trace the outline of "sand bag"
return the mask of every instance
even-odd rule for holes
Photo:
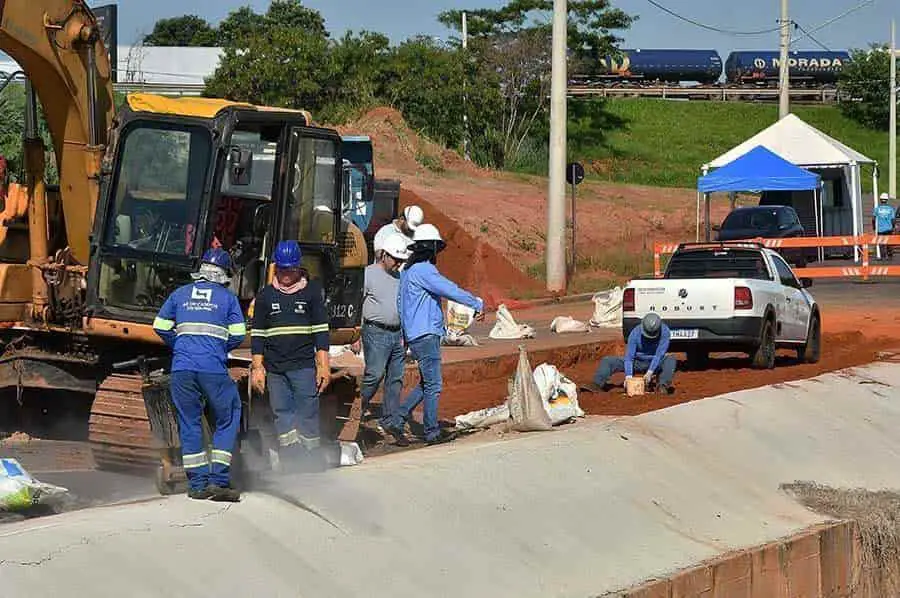
[[[535,334],[534,328],[529,325],[517,323],[505,305],[501,304],[496,314],[496,322],[489,335],[490,338],[500,340],[519,339],[534,338]]]
[[[544,363],[536,368],[533,375],[543,403],[553,425],[558,425],[586,415],[579,405],[577,397],[577,385],[559,372],[555,366]]]
[[[510,416],[513,421],[513,429],[524,432],[531,431],[544,431],[552,428],[552,423],[541,399],[540,392],[535,382],[533,373],[524,346],[519,347],[519,360],[515,376],[510,386],[510,395],[508,401]]]
[[[35,479],[21,466],[16,459],[0,459],[0,511],[13,511],[24,510],[62,496],[68,493],[68,489],[50,484],[46,484]]]
[[[568,316],[559,316],[552,321],[550,327],[552,332],[559,334],[570,333],[584,333],[589,332],[590,328],[586,323],[576,320]]]
[[[455,417],[456,430],[471,430],[481,428],[486,428],[509,421],[510,415],[510,411],[508,403],[471,412],[466,414]]]
[[[590,326],[616,328],[622,326],[623,309],[622,311],[623,299],[623,289],[618,286],[610,290],[597,293],[593,296],[592,301],[594,304],[594,312],[592,317],[589,322]]]

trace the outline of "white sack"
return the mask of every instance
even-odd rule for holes
[[[467,430],[479,428],[488,428],[494,425],[506,422],[510,417],[510,412],[508,404],[506,402],[500,405],[468,413],[464,415],[455,416],[455,424],[457,429],[462,430]]]
[[[348,442],[340,441],[340,466],[354,466],[362,463],[364,457],[361,449],[356,442]]]
[[[444,346],[460,346],[464,347],[469,346],[479,346],[479,344],[473,336],[469,334],[453,334],[449,333],[441,339],[441,344]]]
[[[501,304],[498,309],[496,316],[496,322],[489,335],[490,338],[500,340],[519,339],[534,338],[535,334],[534,328],[529,325],[517,323],[505,305]]]
[[[585,323],[574,319],[569,316],[559,316],[552,321],[550,327],[552,332],[559,334],[568,333],[585,333],[590,331],[589,326]]]
[[[534,375],[535,382],[540,392],[543,403],[553,425],[558,425],[576,418],[584,417],[585,413],[579,406],[577,396],[577,385],[559,372],[555,366],[544,363],[535,368]]]
[[[519,347],[519,360],[514,380],[511,382],[508,402],[510,414],[513,421],[513,429],[523,432],[534,431],[545,431],[552,428],[552,424],[541,399],[540,392],[536,385],[524,346]]]
[[[453,301],[448,301],[447,306],[447,326],[448,336],[458,336],[464,334],[474,321],[475,314],[475,310],[471,308]]]
[[[16,459],[0,459],[0,511],[11,511],[24,510],[45,501],[68,493],[68,489],[61,487],[41,482],[35,479],[21,466]]]
[[[623,314],[622,308],[623,300],[623,289],[618,286],[610,290],[597,293],[593,296],[592,301],[594,304],[594,312],[589,324],[594,327],[602,327],[617,328],[621,326]]]

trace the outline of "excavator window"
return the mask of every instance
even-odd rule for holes
[[[295,239],[305,244],[334,244],[336,232],[335,213],[340,211],[340,205],[334,205],[341,200],[336,198],[338,147],[334,140],[306,137],[295,139],[297,151],[293,162],[288,196],[285,226],[283,237],[287,239]]]

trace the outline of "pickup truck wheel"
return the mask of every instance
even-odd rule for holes
[[[709,364],[709,352],[704,350],[694,350],[686,352],[687,363],[686,364],[688,369],[694,371],[701,371],[706,369]]]
[[[821,351],[821,325],[819,315],[814,315],[811,320],[808,334],[806,344],[797,349],[798,358],[801,362],[813,364],[819,362]]]
[[[776,352],[774,323],[767,319],[763,327],[760,343],[751,355],[753,367],[757,369],[773,369],[775,365],[775,358]]]

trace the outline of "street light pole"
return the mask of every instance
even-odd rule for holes
[[[547,290],[553,293],[564,293],[566,289],[566,208],[565,179],[567,108],[566,103],[566,87],[567,69],[566,60],[567,38],[567,0],[554,0],[554,8],[552,26],[552,64],[550,130],[549,149],[549,183],[547,208],[546,265]]]
[[[897,199],[897,88],[898,84],[897,77],[897,61],[896,32],[896,22],[892,21],[891,33],[890,62],[890,91],[889,152],[889,193],[892,198]]]
[[[790,112],[790,95],[789,60],[790,28],[788,0],[781,0],[780,43],[779,110],[779,119],[785,118]]]

